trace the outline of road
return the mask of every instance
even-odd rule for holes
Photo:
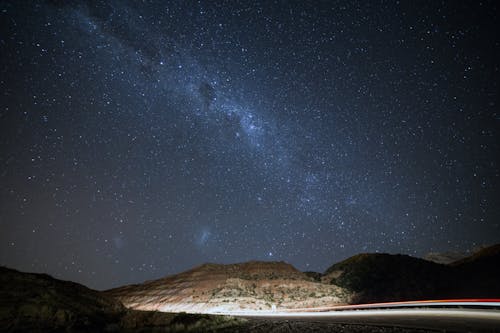
[[[268,314],[244,316],[248,318],[263,320],[270,320],[321,322],[383,326],[417,328],[433,330],[444,330],[454,332],[500,332],[500,311],[496,310],[460,309],[378,309],[376,310],[349,310],[338,312],[302,313],[278,313],[274,315]]]
[[[452,332],[500,332],[500,302],[496,301],[468,300],[458,301],[433,301],[417,302],[383,303],[339,307],[334,311],[310,312],[274,312],[243,314],[238,314],[244,317],[262,321],[276,321],[328,323],[334,323],[396,327],[414,328]]]

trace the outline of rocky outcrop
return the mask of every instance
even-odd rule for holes
[[[327,306],[349,302],[349,297],[341,287],[321,283],[290,265],[283,262],[254,262],[226,265],[206,264],[182,273],[137,285],[132,285],[110,290],[105,293],[116,298],[129,308],[144,310],[203,312],[255,311],[260,310],[280,310]]]
[[[205,264],[185,272],[141,284],[126,286],[110,290],[104,293],[121,301],[126,307],[141,310],[154,310],[170,312],[177,312],[181,311],[207,313],[270,310],[281,311],[316,308],[325,308],[348,303],[362,303],[451,298],[491,298],[500,297],[500,288],[497,283],[500,279],[500,246],[494,246],[482,250],[468,258],[446,265],[404,255],[380,254],[361,254],[354,256],[332,266],[324,274],[313,272],[301,272],[285,262],[251,262],[227,265]]]

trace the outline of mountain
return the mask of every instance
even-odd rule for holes
[[[330,283],[343,288],[350,294],[352,302],[357,303],[452,298],[500,298],[500,248],[500,244],[492,246],[484,248],[470,256],[446,265],[405,255],[379,254],[362,254],[356,255],[332,266],[321,277],[322,283]]]
[[[450,271],[446,266],[405,255],[377,254],[360,254],[347,259],[330,267],[322,276],[322,282],[337,285],[351,292],[354,303],[362,303],[396,301],[419,299],[439,298],[448,297],[446,281]]]
[[[325,284],[318,281],[288,264],[283,262],[263,262],[253,261],[244,263],[224,265],[216,264],[205,264],[182,273],[137,285],[132,285],[110,290],[105,293],[119,300],[126,306],[134,309],[145,310],[201,312],[249,311],[257,310],[288,309],[328,306],[350,302],[349,295],[342,289],[335,285]]]
[[[193,328],[202,327],[208,331],[213,331],[219,328],[241,326],[241,320],[229,317],[151,312],[127,310],[120,302],[98,291],[93,290],[77,283],[55,279],[45,274],[24,273],[11,269],[0,267],[0,332],[139,332],[177,331],[192,331]]]
[[[404,255],[369,253],[356,255],[332,266],[323,273],[303,272],[284,262],[262,262],[254,261],[245,263],[225,265],[215,264],[205,264],[182,273],[135,285],[126,286],[106,291],[106,295],[116,298],[129,308],[141,310],[152,310],[178,312],[182,311],[206,313],[236,311],[283,310],[333,306],[348,303],[363,303],[395,301],[452,298],[491,298],[500,296],[500,288],[497,283],[500,279],[500,244],[489,248],[485,248],[469,257],[446,265]]]
[[[468,253],[464,252],[431,252],[424,256],[423,259],[434,262],[444,264],[450,264],[454,266],[459,265],[457,264],[473,261],[481,257],[485,257],[497,255],[500,251],[500,244],[499,244],[489,246],[483,245],[475,247],[472,251]]]
[[[452,266],[459,267],[467,267],[479,269],[482,267],[490,269],[495,269],[497,272],[500,268],[500,244],[495,244],[495,245],[483,247],[476,251],[471,255],[451,263]]]
[[[184,272],[140,284],[125,286],[102,292],[93,290],[73,282],[57,280],[45,274],[24,273],[0,266],[0,332],[7,332],[70,332],[130,332],[135,331],[148,332],[162,330],[184,331],[199,328],[210,331],[230,330],[252,324],[228,317],[184,314],[180,311],[209,313],[213,312],[303,309],[308,308],[326,308],[340,304],[427,299],[456,298],[500,298],[500,244],[479,250],[469,257],[445,265],[404,255],[380,254],[360,254],[333,265],[323,273],[303,272],[284,262],[261,262],[255,261],[231,265],[205,264]]]

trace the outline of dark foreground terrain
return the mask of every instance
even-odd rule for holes
[[[410,332],[425,331],[432,332],[483,333],[500,332],[500,312],[497,306],[475,308],[470,305],[466,307],[457,307],[453,308],[433,307],[394,308],[335,311],[329,312],[276,314],[271,317],[264,315],[250,317],[251,321],[245,324],[252,327],[248,331],[269,330],[307,332],[329,331],[338,332],[363,332],[367,331],[388,332],[397,331]]]
[[[120,302],[76,283],[58,280],[44,274],[23,273],[0,266],[0,332],[153,332],[214,331],[240,325],[244,320],[226,316],[218,316],[200,315],[180,313],[176,314],[156,312],[139,311],[126,309]]]
[[[276,319],[247,319],[224,316],[179,313],[175,314],[169,313],[139,311],[126,309],[117,301],[98,292],[72,282],[58,280],[44,274],[23,273],[0,266],[0,332],[218,332],[222,333],[239,332],[333,332],[355,333],[376,332],[384,333],[401,332],[411,333],[428,332],[430,330],[409,329],[375,326],[333,323],[322,321],[315,321]]]
[[[330,318],[319,319],[305,316],[298,318],[237,318],[228,316],[142,311],[132,308],[142,306],[146,310],[152,304],[164,306],[172,303],[162,288],[169,287],[167,295],[175,294],[175,283],[155,284],[155,288],[149,288],[150,284],[129,286],[106,292],[96,291],[74,282],[57,280],[45,274],[24,273],[0,266],[0,332],[264,332],[440,332],[500,332],[495,326],[479,324],[470,326],[472,318],[459,318],[454,322],[437,325],[435,320],[404,317],[402,321],[361,320],[357,313],[353,318],[342,320]],[[209,295],[210,305],[218,306],[230,304],[241,305],[240,295],[234,292],[245,292],[247,302],[254,303],[260,298],[269,302],[268,309],[275,303],[285,310],[286,297],[295,297],[299,290],[313,301],[330,296],[321,289],[310,290],[304,286],[319,285],[324,288],[331,286],[344,291],[355,303],[448,297],[455,298],[500,298],[500,244],[484,249],[465,259],[446,265],[442,265],[406,256],[395,255],[365,254],[355,256],[333,266],[324,273],[302,273],[283,264],[277,266],[289,269],[267,272],[258,267],[255,274],[245,275],[236,269],[242,265],[229,265],[235,272],[231,271],[215,284]],[[193,288],[199,289],[201,284],[210,282],[209,277],[227,267],[223,265],[209,265],[209,276],[201,274],[198,268],[198,279]],[[185,304],[189,301],[198,304],[201,298],[195,298],[195,289],[189,292],[190,298],[181,297],[173,300]],[[259,281],[266,286],[273,282],[273,288],[262,288],[262,295],[258,293]],[[254,287],[242,290],[240,285],[244,282]],[[223,285],[228,281],[239,281],[237,285]],[[179,279],[180,285],[186,285],[186,279]],[[290,287],[284,292],[280,288],[284,285]],[[278,265],[266,263],[266,268]],[[178,292],[184,296],[183,289],[179,288]],[[135,302],[128,305],[128,299]],[[177,278],[185,276],[180,273]]]
[[[436,332],[453,332],[448,330],[436,330],[396,327],[369,325],[345,324],[321,322],[314,322],[297,320],[267,319],[265,320],[251,320],[238,326],[227,329],[223,329],[216,332],[222,332],[227,333],[231,332],[240,333],[248,333],[252,332],[259,333],[269,332],[278,333],[307,333],[318,332],[353,333],[413,333]]]

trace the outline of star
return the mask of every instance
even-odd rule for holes
[[[321,272],[334,263],[361,252],[403,253],[418,256],[441,251],[466,252],[479,245],[499,243],[499,164],[498,98],[499,38],[494,32],[497,3],[421,2],[388,3],[378,6],[362,6],[358,3],[330,4],[256,2],[209,4],[153,1],[141,4],[128,0],[110,4],[85,2],[43,2],[35,6],[18,1],[1,2],[2,35],[0,125],[0,265],[41,272],[101,289],[158,278],[207,262],[232,263],[253,260],[283,260],[302,270]]]

